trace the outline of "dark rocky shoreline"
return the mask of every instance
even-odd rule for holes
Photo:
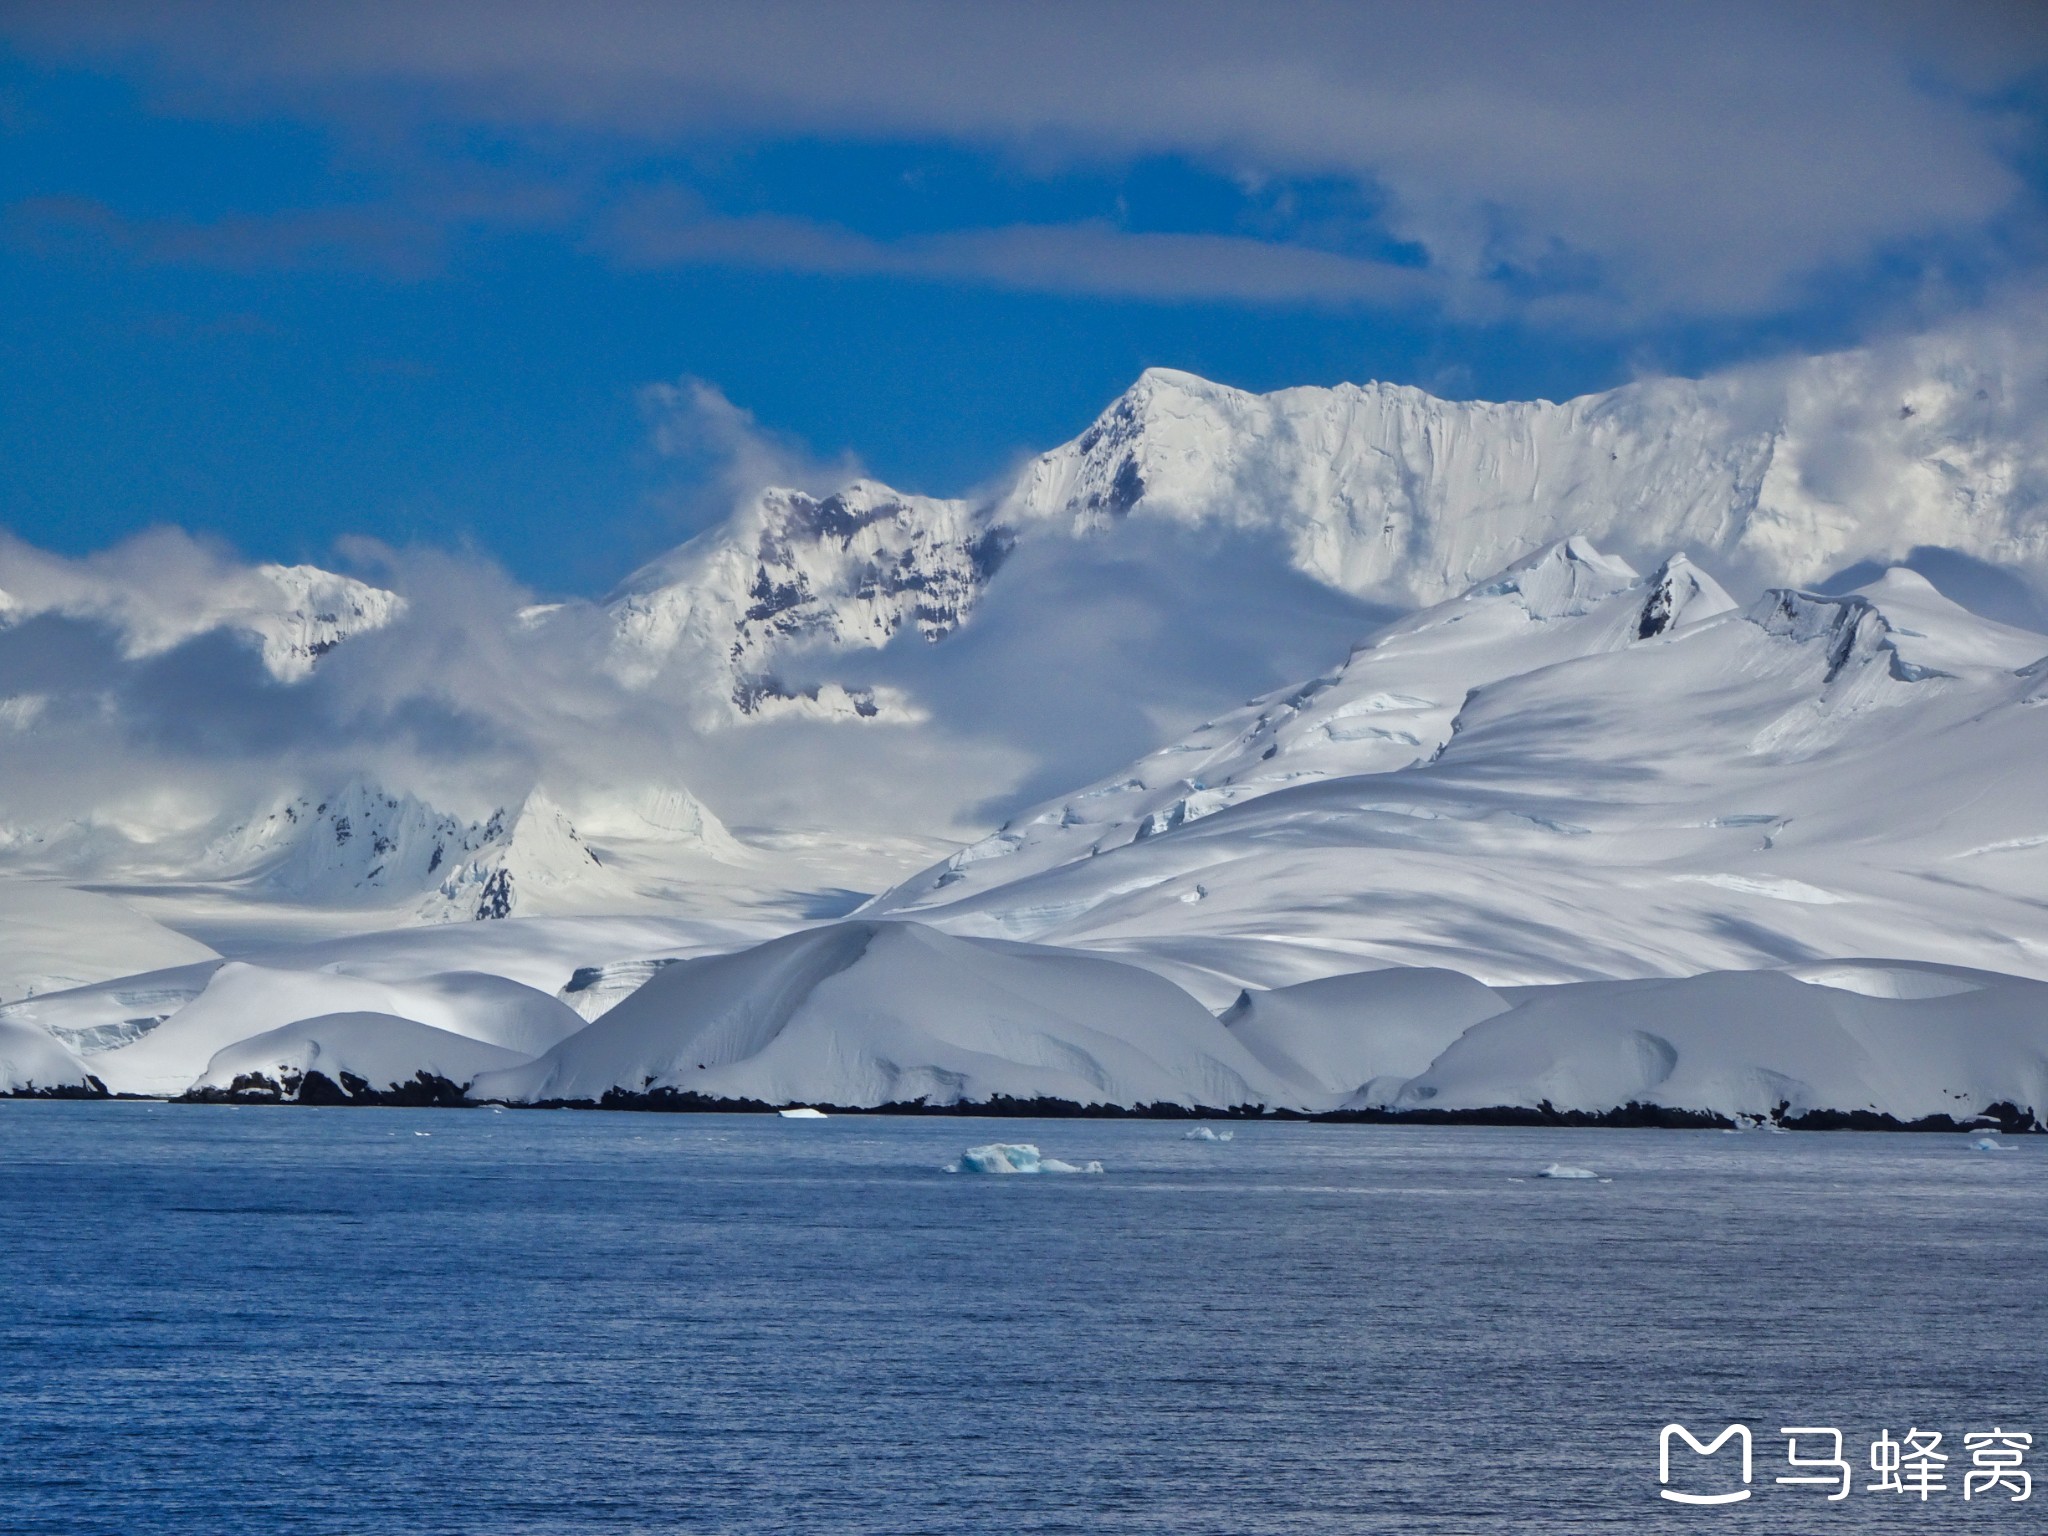
[[[986,1101],[946,1105],[914,1101],[868,1107],[813,1105],[832,1116],[934,1116],[1007,1119],[1146,1119],[1168,1121],[1294,1121],[1328,1123],[1586,1128],[1737,1129],[1737,1121],[1717,1113],[1633,1102],[1609,1111],[1558,1110],[1547,1103],[1531,1108],[1300,1111],[1183,1106],[1169,1103],[1123,1106],[997,1096]],[[342,1072],[339,1083],[317,1071],[279,1081],[255,1074],[238,1077],[230,1087],[197,1089],[163,1102],[205,1104],[548,1110],[598,1110],[667,1113],[774,1113],[784,1107],[750,1099],[723,1099],[665,1088],[633,1093],[613,1088],[600,1100],[551,1100],[531,1104],[473,1100],[451,1080],[422,1072],[405,1084],[379,1089],[351,1073]],[[2048,1126],[2031,1110],[2000,1101],[1980,1115],[1960,1120],[1945,1114],[1906,1120],[1871,1110],[1813,1110],[1794,1115],[1784,1103],[1764,1123],[1787,1131],[1867,1131],[1953,1133],[1994,1130],[2009,1135],[2048,1133]],[[13,1098],[85,1100],[146,1097],[112,1094],[94,1078],[91,1085],[13,1091]]]

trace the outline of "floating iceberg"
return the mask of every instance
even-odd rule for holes
[[[1973,1138],[1969,1143],[1969,1150],[1976,1152],[1995,1153],[2017,1151],[2017,1147],[1998,1141],[1994,1135],[1987,1133]]]
[[[989,1174],[1100,1174],[1105,1171],[1101,1162],[1095,1160],[1079,1166],[1056,1159],[1042,1157],[1038,1147],[1032,1144],[1008,1144],[996,1143],[967,1149],[955,1163],[948,1166],[947,1172]]]
[[[1575,1180],[1593,1180],[1599,1177],[1594,1171],[1579,1167],[1554,1163],[1539,1171],[1536,1177],[1546,1179]]]
[[[782,1118],[800,1120],[821,1120],[828,1117],[824,1112],[813,1107],[800,1107],[780,1109],[777,1114]]]
[[[1218,1132],[1206,1126],[1200,1126],[1186,1132],[1183,1139],[1188,1140],[1214,1143],[1231,1141],[1234,1137],[1234,1132],[1230,1130]]]

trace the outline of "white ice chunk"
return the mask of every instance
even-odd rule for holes
[[[778,1113],[781,1118],[800,1120],[821,1120],[828,1117],[824,1112],[813,1107],[804,1106],[781,1109]]]
[[[1188,1140],[1215,1143],[1232,1141],[1235,1132],[1229,1130],[1218,1132],[1206,1126],[1200,1126],[1186,1132],[1183,1139]]]
[[[1101,1174],[1106,1170],[1098,1160],[1079,1166],[1057,1159],[1043,1158],[1037,1145],[995,1143],[967,1149],[946,1171],[957,1173],[1002,1174],[1076,1173]]]
[[[1599,1177],[1594,1171],[1579,1167],[1557,1163],[1552,1163],[1537,1173],[1536,1177],[1546,1179],[1575,1180],[1593,1180]]]

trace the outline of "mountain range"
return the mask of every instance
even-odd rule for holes
[[[1084,431],[979,498],[931,499],[860,479],[826,496],[768,488],[595,603],[503,603],[475,617],[435,614],[441,593],[397,591],[311,567],[210,565],[167,581],[162,549],[147,545],[71,562],[13,542],[0,556],[0,731],[49,743],[73,731],[143,732],[121,717],[159,674],[225,640],[258,659],[257,700],[207,701],[168,728],[190,735],[233,708],[288,716],[347,648],[366,691],[425,643],[475,647],[445,626],[509,630],[510,665],[557,675],[564,703],[521,701],[515,754],[500,739],[467,745],[472,758],[518,769],[466,775],[438,742],[430,766],[327,733],[275,754],[243,746],[235,774],[164,793],[160,754],[121,784],[0,786],[0,854],[13,872],[74,880],[226,880],[293,894],[273,869],[279,827],[238,868],[231,852],[263,818],[356,795],[462,826],[421,843],[504,842],[531,794],[559,809],[568,837],[687,847],[694,861],[746,862],[724,827],[879,839],[887,858],[969,832],[988,804],[1103,769],[1135,735],[1020,773],[1018,736],[1000,766],[953,753],[953,797],[887,817],[827,798],[801,815],[753,801],[767,776],[746,756],[749,729],[811,721],[855,732],[876,777],[909,783],[914,762],[989,727],[1032,650],[1163,579],[1187,583],[1154,598],[1143,624],[1183,628],[1194,641],[1101,679],[1060,718],[1031,722],[1037,741],[1075,734],[1110,694],[1162,742],[1204,694],[1214,708],[1241,677],[1276,685],[1384,617],[1449,598],[1559,540],[1577,536],[1646,566],[1680,551],[1737,590],[1850,583],[1910,560],[1984,612],[2039,625],[2032,583],[2048,572],[2048,453],[2034,428],[2041,382],[2031,352],[2008,340],[1937,335],[1900,348],[1816,358],[1694,380],[1652,380],[1561,404],[1451,402],[1393,384],[1246,393],[1167,370],[1151,369]],[[389,889],[394,910],[447,883],[442,871],[380,862],[387,829],[357,842],[307,896]],[[1330,594],[1319,622],[1227,621],[1262,575]],[[84,678],[55,676],[53,639],[80,630],[111,652]],[[640,826],[637,807],[666,798],[703,837]],[[1007,615],[1000,646],[963,644],[991,601]],[[554,870],[566,883],[603,882],[603,855]],[[480,706],[450,681],[427,706],[452,715]],[[568,719],[577,691],[607,699],[608,720]],[[643,739],[628,772],[605,760],[629,733]],[[1229,658],[1200,654],[1202,634],[1229,635]],[[518,682],[487,678],[501,714]],[[537,910],[515,882],[506,911]],[[1078,590],[1074,571],[1112,584]]]
[[[1538,990],[1760,974],[1912,1006],[1987,986],[2008,1002],[2048,972],[2048,837],[2034,788],[2048,744],[2048,645],[2035,586],[2048,571],[2036,371],[2025,349],[1930,338],[1904,351],[1853,353],[1693,380],[1654,380],[1568,403],[1460,404],[1389,384],[1252,394],[1152,369],[1084,431],[978,498],[931,499],[860,479],[826,495],[770,487],[597,602],[540,603],[501,584],[372,582],[306,567],[241,567],[167,541],[80,561],[0,546],[0,723],[21,769],[0,787],[0,871],[77,903],[72,939],[15,946],[0,974],[7,1027],[71,1055],[71,1077],[156,1092],[304,1081],[314,1059],[398,1062],[514,1100],[640,1093],[880,1104],[911,1096],[1413,1110],[1439,1055],[1482,1024],[1420,983],[1396,1011],[1432,1050],[1350,1081],[1364,1056],[1323,1071],[1328,1015],[1276,1001],[1350,976],[1452,973],[1518,1019]],[[554,998],[559,1035],[506,1037],[403,990],[471,996],[472,941],[398,935],[478,920],[549,924],[549,964],[515,980]],[[366,933],[378,995],[292,979],[342,962],[282,959]],[[1722,1115],[1777,1112],[1749,1065],[1671,1108]],[[2011,1063],[1970,1077],[1973,1112],[2022,1103]],[[990,988],[1026,1001],[961,1036],[947,1012]],[[802,1001],[819,987],[883,1033],[833,1042],[843,1014]],[[1105,986],[1151,1020],[1134,1035],[1084,999]],[[1805,1077],[1806,1112],[1863,1112]],[[736,1014],[687,1001],[708,985]],[[819,1050],[854,1076],[816,1075]]]

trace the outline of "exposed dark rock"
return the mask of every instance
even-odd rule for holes
[[[89,1074],[84,1084],[62,1084],[45,1087],[17,1087],[0,1096],[19,1099],[85,1100],[108,1099],[114,1097],[101,1080]]]
[[[513,903],[513,878],[509,870],[499,867],[488,876],[483,886],[474,915],[475,919],[481,921],[507,918],[511,915]]]
[[[471,1107],[461,1085],[421,1070],[412,1080],[378,1089],[361,1076],[343,1071],[338,1082],[318,1070],[303,1074],[287,1073],[279,1080],[260,1073],[240,1074],[227,1088],[207,1087],[193,1089],[180,1097],[179,1103],[294,1104],[307,1106]]]

